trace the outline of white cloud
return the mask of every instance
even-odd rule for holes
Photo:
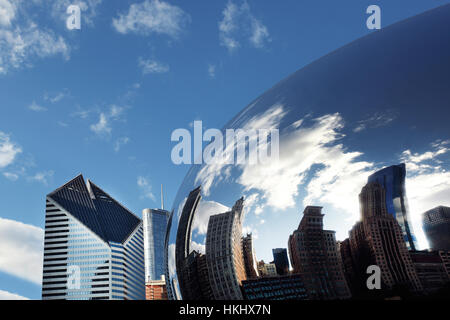
[[[0,300],[29,300],[28,298],[21,296],[17,294],[8,292],[3,290],[0,290]]]
[[[37,112],[43,112],[48,110],[47,108],[37,104],[34,100],[31,105],[27,108],[30,110]]]
[[[52,95],[51,95],[47,93],[44,94],[44,100],[47,101],[51,102],[52,104],[56,103],[69,96],[70,94],[68,90],[66,89],[63,90],[63,91],[55,93]]]
[[[48,179],[49,179],[54,176],[54,171],[50,171],[39,172],[34,175],[29,177],[28,180],[31,181],[39,182],[45,185],[48,185]]]
[[[170,67],[167,65],[157,61],[150,59],[146,60],[141,58],[138,59],[138,64],[141,69],[143,74],[161,73],[165,73],[169,71]]]
[[[138,4],[132,4],[126,14],[119,14],[118,18],[113,19],[113,27],[121,34],[134,33],[145,35],[153,34],[161,34],[176,38],[190,21],[190,17],[180,8],[167,2],[156,0],[146,0]]]
[[[99,135],[107,135],[111,133],[112,129],[109,123],[108,117],[107,117],[105,113],[100,113],[98,122],[94,124],[91,125],[90,128],[92,131]]]
[[[8,180],[13,181],[17,181],[19,179],[19,175],[15,173],[8,172],[4,172],[3,174]]]
[[[115,152],[119,152],[122,146],[123,146],[129,143],[130,139],[127,137],[122,137],[118,139],[117,139],[114,146],[114,150]]]
[[[140,189],[141,189],[142,195],[141,197],[150,199],[154,201],[156,201],[156,199],[152,191],[152,188],[150,184],[148,179],[142,176],[139,176],[137,179],[137,184]]]
[[[22,149],[13,142],[10,139],[9,135],[6,134],[0,131],[0,169],[8,166],[9,165],[13,163],[17,155],[22,152]]]
[[[23,279],[33,282],[37,284],[41,284],[42,278],[43,240],[44,236],[44,231],[40,228],[9,219],[0,218],[0,270]]]
[[[195,250],[196,251],[200,253],[205,254],[206,250],[206,248],[205,244],[201,244],[191,240],[190,245],[190,250],[191,252]]]
[[[255,48],[262,48],[266,43],[271,41],[268,29],[262,22],[254,17],[250,10],[250,5],[245,1],[239,6],[234,3],[230,0],[227,4],[223,11],[223,19],[218,23],[219,29],[220,44],[225,47],[231,52],[239,47],[244,38]]]
[[[215,78],[216,74],[216,66],[212,64],[209,64],[208,67],[208,74],[210,78]]]

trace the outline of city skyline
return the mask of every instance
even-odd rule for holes
[[[389,32],[391,25],[450,2],[443,0],[428,2],[414,0],[405,5],[385,0],[378,1],[383,11],[381,32],[366,28],[368,1],[352,0],[344,4],[333,1],[306,4],[291,0],[284,6],[269,2],[234,0],[192,3],[175,0],[85,1],[87,8],[82,11],[81,30],[67,30],[65,20],[65,0],[31,2],[6,0],[0,3],[0,34],[9,35],[0,45],[0,190],[4,200],[0,204],[0,297],[40,299],[44,229],[45,195],[81,172],[91,177],[134,213],[159,206],[158,195],[160,183],[165,184],[167,208],[176,212],[181,202],[176,193],[190,167],[174,165],[170,160],[171,134],[177,128],[190,128],[194,120],[202,120],[206,128],[221,128],[240,111],[266,90],[298,69],[313,70],[315,61],[321,57],[335,58],[334,50],[351,47],[354,40],[367,36],[373,40]],[[266,176],[246,170],[246,176],[233,182],[240,187],[232,192],[221,190],[219,182],[227,179],[225,168],[206,168],[196,177],[204,188],[198,212],[224,213],[243,195],[249,203],[243,231],[252,235],[257,258],[272,261],[272,249],[287,247],[284,234],[291,231],[306,203],[326,207],[325,227],[336,231],[337,239],[342,240],[358,216],[357,200],[348,196],[364,182],[359,178],[391,164],[407,162],[407,187],[412,225],[421,249],[426,245],[420,214],[439,205],[450,206],[444,195],[450,190],[449,141],[439,119],[445,119],[448,111],[434,112],[445,99],[445,95],[424,101],[416,93],[434,93],[441,88],[431,85],[427,74],[445,85],[446,77],[432,63],[448,51],[445,42],[435,51],[434,37],[424,36],[424,46],[439,55],[419,66],[417,58],[425,55],[416,47],[407,54],[413,65],[397,64],[396,76],[371,77],[373,84],[349,77],[357,70],[334,68],[323,78],[324,69],[315,67],[314,75],[307,75],[302,98],[273,101],[275,107],[258,119],[284,125],[284,148],[294,157],[288,161],[282,152],[282,164]],[[372,74],[393,62],[386,58],[403,53],[383,45],[386,57],[371,46],[370,63],[357,59],[352,61]],[[193,248],[201,253],[206,229],[201,220],[192,222]],[[388,96],[380,79],[389,78],[404,98]],[[433,24],[412,30],[421,39],[422,31],[439,33]],[[416,77],[407,81],[411,88],[398,87],[403,73]],[[318,80],[329,94],[308,86]],[[157,29],[145,23],[146,18],[162,22]],[[364,96],[344,97],[348,87]],[[145,21],[131,21],[140,17],[133,14],[133,9],[142,12]],[[402,37],[402,44],[410,45],[409,37]],[[426,115],[418,112],[426,104]],[[348,72],[343,80],[336,75]],[[162,12],[167,12],[166,20],[160,18]],[[310,96],[321,97],[316,102]]]

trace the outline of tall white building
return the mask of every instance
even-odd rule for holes
[[[46,201],[45,235],[43,269],[42,299],[47,300],[53,299],[88,300],[119,299],[133,300],[145,299],[144,258],[142,220],[136,216],[90,181],[85,182],[81,174],[72,180],[48,195]]]

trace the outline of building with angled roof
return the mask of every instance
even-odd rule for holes
[[[144,255],[142,221],[135,215],[89,180],[85,182],[81,174],[46,196],[45,232],[43,270],[42,299],[47,300],[53,299],[62,300],[66,299],[75,300],[107,300],[111,299],[130,300],[145,299]]]

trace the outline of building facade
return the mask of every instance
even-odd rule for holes
[[[440,206],[437,207],[425,212],[423,215],[423,229],[426,235],[431,249],[435,250],[439,250],[450,251],[450,207]]]
[[[258,262],[258,268],[259,276],[264,277],[275,277],[277,276],[276,265],[273,263],[266,263],[262,260],[263,261]]]
[[[213,295],[215,300],[242,300],[242,294],[240,288],[241,282],[246,279],[246,275],[242,245],[242,233],[243,207],[244,199],[242,198],[236,202],[231,211],[220,214],[210,216],[208,224],[206,240],[206,257],[209,279]]]
[[[412,292],[418,292],[422,291],[422,287],[408,251],[403,232],[397,220],[386,209],[385,191],[381,184],[377,182],[373,182],[364,186],[359,196],[361,216],[362,221],[357,223],[350,232],[350,245],[354,262],[358,264],[358,270],[360,281],[369,265],[376,265],[381,268],[382,289],[390,289],[400,286],[408,288]],[[365,285],[365,280],[364,284],[360,283],[361,287]]]
[[[153,280],[147,281],[145,286],[146,288],[146,300],[168,300],[165,277],[163,276],[161,280]]]
[[[312,206],[307,206],[304,211],[304,215],[297,230],[289,237],[289,252],[292,265],[294,269],[293,273],[300,274],[304,280],[309,296],[314,300],[319,299],[323,300],[334,299],[349,299],[351,295],[345,280],[340,257],[337,251],[337,245],[334,231],[323,230],[323,220],[322,207]]]
[[[403,162],[402,164],[390,166],[376,172],[368,177],[368,183],[378,182],[382,186],[385,191],[385,203],[387,212],[396,219],[402,231],[403,238],[407,246],[408,250],[416,250],[417,246],[417,242],[411,224],[409,214],[409,209],[406,195],[405,184],[406,170],[405,165]]]
[[[274,260],[274,264],[276,265],[277,274],[280,275],[287,275],[289,272],[289,261],[287,251],[287,249],[283,248],[276,248],[272,250]]]
[[[42,300],[106,300],[110,299],[133,300],[145,300],[144,254],[142,221],[136,216],[90,181],[85,182],[83,176],[79,175],[47,196],[46,205],[42,293]]]
[[[449,283],[450,279],[440,255],[438,251],[410,251],[411,258],[417,274],[422,285],[425,294],[431,294],[437,291],[445,286]]]
[[[242,282],[242,291],[244,300],[308,300],[308,295],[302,277],[294,274],[295,275],[289,275],[270,277],[266,277],[246,280]]]

